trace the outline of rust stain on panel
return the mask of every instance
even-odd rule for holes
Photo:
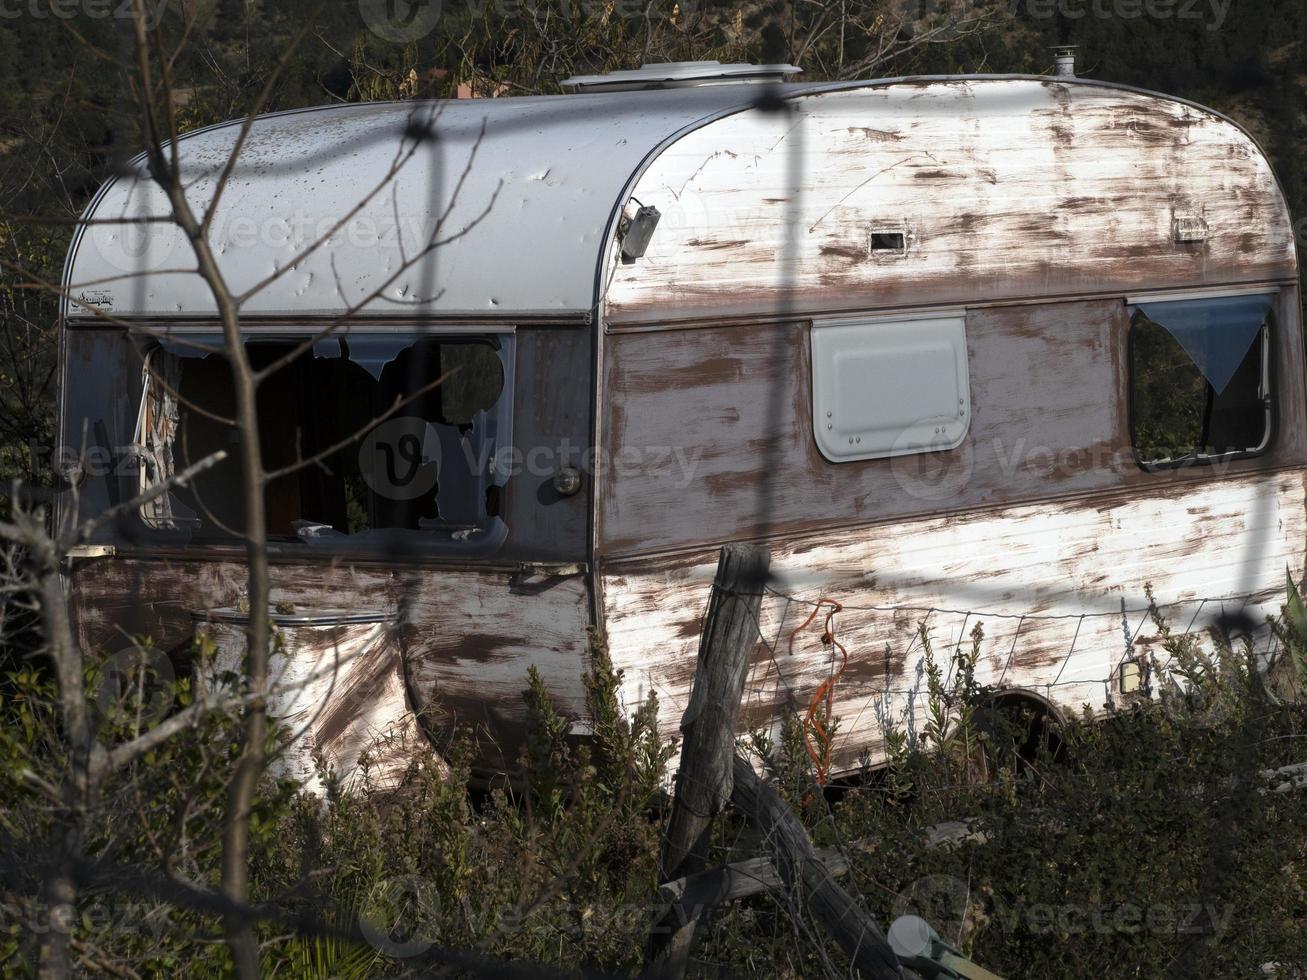
[[[456,725],[474,728],[480,750],[479,767],[502,772],[515,767],[521,741],[528,666],[537,668],[561,712],[579,720],[585,715],[582,677],[587,667],[588,588],[581,576],[561,580],[557,586],[535,596],[516,596],[490,576],[470,577],[460,582],[461,595],[452,603],[447,583],[413,573],[402,627],[405,677],[418,711],[434,739],[447,739]]]
[[[588,589],[584,577],[565,578],[554,587],[531,596],[516,595],[506,571],[385,568],[315,563],[273,566],[273,603],[307,614],[324,607],[381,611],[388,625],[361,647],[359,626],[317,628],[300,658],[329,665],[349,650],[338,680],[314,717],[309,738],[333,760],[347,770],[370,745],[377,778],[392,779],[412,761],[425,740],[443,749],[457,724],[480,726],[488,733],[477,766],[495,772],[517,757],[528,666],[535,664],[563,712],[580,717],[585,706],[581,678],[587,666]],[[192,612],[237,606],[244,594],[245,572],[240,562],[97,559],[76,566],[71,585],[79,640],[85,650],[111,652],[130,643],[130,636],[148,636],[162,649],[174,651],[179,664],[187,661],[194,634]],[[239,630],[229,636],[229,645],[239,644]]]
[[[858,262],[867,260],[869,256],[867,248],[857,245],[847,245],[829,244],[821,247],[820,254],[827,257],[844,259],[850,261]]]
[[[1178,494],[1213,475],[1200,468],[1160,475],[1139,470],[1129,451],[1126,349],[1129,321],[1120,299],[978,310],[967,314],[972,420],[966,443],[956,451],[833,466],[813,445],[808,330],[804,325],[719,326],[699,330],[616,334],[608,337],[604,387],[610,402],[604,449],[611,460],[649,446],[680,447],[685,467],[669,456],[660,466],[610,467],[602,475],[599,531],[603,551],[611,557],[693,547],[705,541],[748,538],[757,534],[796,534],[822,527],[997,506],[1064,495],[1170,487]],[[1302,426],[1283,426],[1273,450],[1262,458],[1230,463],[1229,475],[1300,464],[1307,456]],[[1301,356],[1301,340],[1291,324],[1275,334],[1277,363],[1294,365]],[[1301,417],[1303,393],[1287,379],[1281,390],[1288,418]],[[1283,308],[1296,319],[1294,294],[1286,292]]]
[[[691,247],[709,251],[733,249],[737,249],[750,244],[746,239],[728,240],[694,238],[688,240],[686,244]]]
[[[798,535],[771,542],[775,594],[766,597],[760,623],[762,638],[746,688],[741,729],[775,726],[785,711],[802,711],[833,668],[833,655],[812,629],[789,642],[819,596],[831,597],[846,605],[835,621],[838,637],[850,652],[850,664],[836,687],[836,715],[841,719],[836,767],[852,770],[866,753],[874,764],[881,756],[886,724],[920,731],[926,697],[917,624],[927,623],[937,661],[947,673],[955,649],[969,646],[973,627],[985,630],[978,682],[1034,692],[1073,714],[1086,705],[1098,712],[1113,693],[1109,679],[1124,655],[1122,601],[1132,636],[1146,643],[1153,632],[1146,610],[1145,585],[1151,584],[1174,628],[1204,633],[1224,597],[1255,595],[1246,608],[1258,622],[1282,603],[1283,568],[1302,569],[1307,556],[1307,475],[1301,471],[1256,475],[1098,505],[1091,502],[1025,505],[991,513],[911,519],[838,534]],[[708,600],[717,555],[704,551],[652,562],[634,557],[603,569],[606,623],[616,666],[626,670],[624,697],[633,706],[651,690],[659,693],[663,734],[675,733],[693,677],[701,616]],[[1189,510],[1211,515],[1195,524]]]
[[[1084,85],[978,81],[964,89],[938,82],[835,93],[800,100],[804,186],[799,213],[757,205],[787,197],[795,143],[780,136],[794,123],[747,113],[728,117],[685,136],[655,160],[637,184],[635,195],[672,217],[639,263],[615,267],[606,291],[606,322],[616,324],[719,315],[782,300],[793,310],[940,304],[1139,288],[1292,278],[1297,268],[1289,216],[1268,163],[1245,134],[1218,116],[1160,97]],[[909,254],[891,263],[832,265],[832,250],[863,247],[871,227],[906,219],[918,236]],[[1175,245],[1171,221],[1177,200],[1200,209],[1211,232],[1203,248]],[[791,218],[802,232],[792,239],[798,258],[783,298],[776,264],[789,237],[784,224]],[[748,242],[723,263],[698,262],[693,242]],[[737,149],[748,168],[702,167],[722,145]],[[911,136],[911,154],[894,144]],[[931,191],[965,187],[962,196]]]

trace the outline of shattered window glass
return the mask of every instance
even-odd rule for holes
[[[312,342],[302,337],[247,339],[246,349],[255,370],[272,370],[258,390],[259,439],[265,470],[277,475],[265,492],[269,540],[323,547],[344,543],[399,543],[420,539],[466,549],[496,547],[507,533],[499,514],[503,478],[495,469],[497,451],[510,443],[513,335],[453,336],[356,333]],[[230,373],[219,336],[182,335],[144,346],[142,386],[132,446],[139,460],[136,492],[144,491],[222,448],[229,454],[224,461],[141,508],[139,518],[151,530],[196,541],[231,539],[243,525],[238,438]]]
[[[1268,344],[1271,321],[1272,295],[1137,304],[1131,308],[1130,355],[1131,434],[1136,455],[1144,465],[1178,465],[1234,455],[1264,451],[1272,433]]]

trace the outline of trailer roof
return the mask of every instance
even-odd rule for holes
[[[748,106],[758,93],[757,86],[716,86],[669,91],[337,106],[268,115],[256,119],[220,199],[210,238],[222,270],[235,292],[248,291],[281,270],[289,270],[244,301],[244,313],[270,315],[339,313],[363,303],[366,315],[588,316],[594,304],[598,256],[622,191],[643,162],[663,141],[704,119]],[[212,315],[214,302],[200,276],[183,270],[195,261],[179,230],[166,224],[100,224],[169,214],[166,202],[137,159],[127,173],[105,184],[83,217],[97,223],[81,231],[70,254],[65,281],[73,298],[68,314],[86,313],[78,300],[120,315]],[[237,121],[185,134],[178,146],[188,198],[197,209],[206,205],[241,127]],[[304,256],[304,249],[330,231],[330,243]]]
[[[713,120],[756,106],[766,89],[756,85],[715,85],[699,88],[484,100],[343,105],[268,115],[256,119],[216,208],[210,238],[219,264],[247,316],[276,318],[352,314],[362,317],[590,318],[601,298],[600,275],[619,210],[638,189],[635,183],[666,147]],[[167,203],[138,160],[102,188],[84,215],[65,270],[67,316],[88,315],[91,305],[121,317],[212,318],[216,306],[180,230],[165,221],[142,225],[139,218],[167,216]],[[964,79],[897,79],[848,84],[789,84],[778,87],[787,98],[848,89],[950,89],[968,102],[971,127],[990,101],[999,114],[1055,103],[1066,86],[1121,87],[1087,80],[975,75]],[[177,145],[188,198],[199,211],[211,201],[219,174],[240,131],[239,121],[185,134]],[[885,125],[909,129],[911,109],[900,104]],[[605,288],[618,287],[640,271],[637,263]],[[784,136],[787,121],[778,113],[771,126]],[[938,118],[942,100],[933,98],[928,112]],[[654,237],[670,243],[670,227]]]

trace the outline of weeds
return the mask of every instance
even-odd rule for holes
[[[1250,976],[1267,964],[1307,964],[1307,811],[1299,793],[1265,793],[1258,772],[1305,759],[1307,712],[1287,694],[1301,689],[1307,619],[1293,589],[1273,626],[1287,676],[1265,682],[1249,643],[1179,634],[1155,607],[1157,698],[1102,719],[1074,718],[1061,730],[1062,754],[1034,740],[1020,757],[990,690],[975,680],[984,633],[979,626],[944,661],[925,626],[918,627],[923,683],[919,731],[886,723],[887,767],[837,791],[819,787],[798,714],[747,743],[822,846],[841,846],[853,861],[846,884],[863,896],[882,925],[907,912],[923,913],[949,941],[1004,977],[1162,976],[1181,963],[1184,976]],[[657,730],[655,700],[625,712],[620,703],[621,678],[596,636],[584,681],[590,734],[580,738],[533,671],[524,680],[525,722],[514,778],[485,795],[470,794],[472,733],[455,737],[442,755],[417,755],[398,785],[344,793],[328,771],[326,800],[296,794],[289,784],[267,786],[256,821],[252,870],[256,899],[367,935],[368,944],[263,931],[265,965],[270,975],[349,978],[404,974],[431,945],[495,956],[632,973],[638,969],[654,900],[669,748]],[[203,885],[218,880],[213,827],[233,749],[231,722],[218,717],[105,788],[105,819],[95,852]],[[227,963],[213,918],[101,891],[87,893],[74,931],[78,941],[142,975],[223,976]],[[702,921],[694,953],[701,971],[803,977],[839,972],[840,959],[805,922],[801,897],[770,894],[716,909]],[[48,807],[27,774],[58,770],[49,684],[39,672],[23,669],[5,679],[0,732],[0,821],[9,841],[40,841]],[[21,975],[29,964],[34,882],[10,875],[0,899],[8,926],[0,935],[0,970]],[[745,826],[729,814],[716,824],[711,859],[732,862],[764,852]],[[130,727],[151,691],[138,681],[105,723]],[[933,826],[965,818],[976,835],[950,846],[930,846]],[[190,698],[188,679],[168,692],[178,705]],[[838,739],[838,718],[825,727]]]

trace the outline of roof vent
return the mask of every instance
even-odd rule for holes
[[[1076,78],[1076,58],[1078,47],[1074,45],[1062,45],[1054,48],[1055,56],[1055,77]]]
[[[646,64],[637,69],[617,71],[599,75],[573,76],[565,80],[561,84],[578,92],[607,92],[744,83],[777,82],[800,72],[800,68],[788,64],[756,65],[743,63],[725,64],[713,60]]]

